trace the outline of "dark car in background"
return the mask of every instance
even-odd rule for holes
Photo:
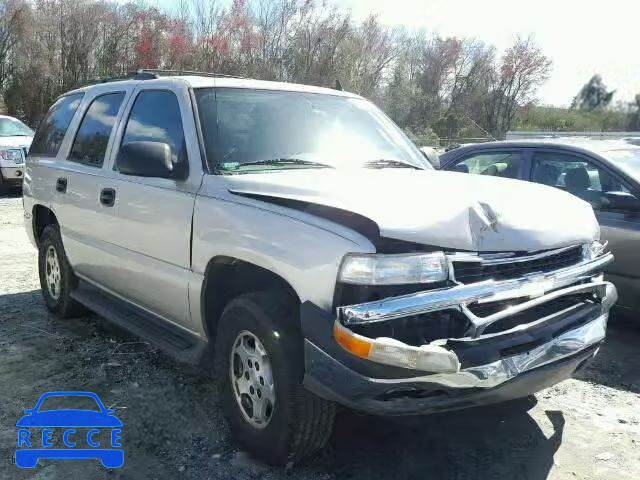
[[[440,155],[440,168],[444,170],[517,179],[544,184],[569,192],[590,203],[593,207],[601,227],[603,241],[607,240],[616,260],[609,267],[607,274],[618,288],[620,307],[640,311],[640,147],[625,141],[566,139],[503,141],[463,146]]]

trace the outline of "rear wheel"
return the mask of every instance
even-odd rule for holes
[[[83,312],[83,307],[71,297],[71,293],[77,284],[77,280],[67,259],[57,225],[49,225],[44,228],[39,241],[39,274],[42,293],[47,307],[50,311],[63,318],[74,316]]]
[[[219,322],[216,340],[216,370],[222,389],[223,409],[232,429],[232,433],[242,445],[252,453],[269,462],[279,464],[298,461],[309,456],[324,446],[332,430],[335,411],[335,404],[314,395],[302,386],[304,370],[303,339],[298,327],[296,303],[282,293],[270,291],[244,294],[232,300],[225,309]]]

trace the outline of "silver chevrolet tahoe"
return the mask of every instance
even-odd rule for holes
[[[226,415],[239,443],[262,458],[275,463],[294,462],[323,447],[331,432],[336,403],[370,413],[393,415],[440,412],[523,397],[568,378],[594,356],[605,337],[608,313],[617,296],[613,285],[603,280],[602,271],[613,257],[599,241],[599,228],[590,205],[562,191],[532,183],[427,170],[421,153],[389,118],[365,98],[338,90],[213,75],[144,70],[124,80],[106,81],[70,92],[58,98],[38,128],[26,164],[24,203],[27,232],[38,249],[41,287],[47,309],[64,318],[88,308],[181,359],[216,373]]]

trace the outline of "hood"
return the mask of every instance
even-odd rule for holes
[[[302,169],[256,174],[245,174],[224,177],[230,193],[248,194],[295,200],[346,210],[368,218],[377,224],[381,236],[448,249],[488,252],[509,251],[531,252],[568,246],[593,241],[599,237],[599,227],[591,206],[578,198],[554,188],[522,181],[453,172],[401,169],[359,169],[355,170]]]
[[[25,136],[15,136],[1,137],[0,135],[0,148],[29,148],[32,142],[33,137]]]

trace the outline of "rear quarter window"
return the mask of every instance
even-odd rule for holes
[[[33,155],[53,156],[57,155],[69,125],[79,106],[84,94],[78,93],[60,97],[52,106],[43,120],[37,128],[29,153]]]

